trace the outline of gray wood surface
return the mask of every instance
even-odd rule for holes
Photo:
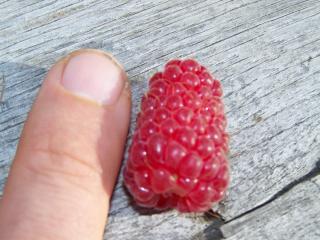
[[[194,57],[210,68],[223,83],[228,121],[228,130],[231,136],[231,157],[232,179],[227,198],[218,206],[213,207],[222,215],[224,221],[200,215],[183,215],[172,211],[160,214],[144,215],[135,211],[131,206],[121,184],[121,175],[114,194],[105,239],[219,239],[223,237],[230,239],[320,239],[319,206],[320,172],[320,7],[320,0],[212,0],[174,1],[80,0],[6,1],[0,0],[0,92],[4,93],[0,101],[0,189],[2,189],[15,151],[23,123],[47,69],[58,59],[72,50],[84,47],[99,48],[113,53],[125,67],[132,83],[133,101],[132,128],[135,124],[135,119],[141,96],[146,89],[146,80],[169,59],[177,57]]]

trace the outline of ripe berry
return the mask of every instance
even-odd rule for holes
[[[163,72],[156,73],[149,81],[149,90],[142,99],[141,110],[137,118],[137,124],[129,154],[129,158],[124,171],[124,180],[126,186],[138,205],[159,210],[164,210],[170,208],[175,208],[182,212],[202,212],[210,209],[214,203],[218,202],[224,197],[229,180],[229,170],[226,156],[228,149],[228,136],[225,130],[226,126],[226,121],[223,104],[221,98],[222,94],[221,83],[210,74],[207,69],[192,59],[182,60],[175,59],[168,62]]]

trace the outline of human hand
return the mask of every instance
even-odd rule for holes
[[[98,50],[81,50],[72,53],[53,66],[45,79],[24,127],[16,154],[0,204],[0,239],[12,240],[41,239],[67,240],[75,239],[98,240],[102,239],[104,227],[106,222],[110,199],[117,175],[121,160],[129,123],[130,113],[130,92],[125,72],[113,58]]]

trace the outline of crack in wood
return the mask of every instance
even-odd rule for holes
[[[219,240],[224,238],[222,231],[220,229],[221,226],[225,224],[225,222],[221,219],[217,219],[213,222],[202,232],[193,237],[192,240]]]
[[[220,240],[224,238],[223,234],[220,228],[221,228],[222,225],[230,223],[251,213],[269,204],[282,196],[298,185],[304,182],[308,181],[312,181],[312,179],[319,175],[320,175],[320,158],[319,158],[314,168],[309,172],[303,176],[293,181],[287,185],[282,188],[281,190],[276,193],[268,200],[261,204],[260,204],[253,208],[231,219],[223,222],[223,218],[219,219],[215,219],[204,231],[198,234],[191,239],[196,240]]]

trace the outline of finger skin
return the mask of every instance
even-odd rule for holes
[[[121,94],[114,104],[104,105],[71,93],[62,86],[60,81],[65,67],[69,60],[69,56],[56,64],[49,72],[26,122],[4,192],[0,207],[0,239],[14,240],[27,239],[75,239],[79,240],[83,239],[98,240],[102,239],[103,232],[106,221],[110,198],[121,161],[130,119],[130,92],[125,73],[121,75],[123,83]],[[81,54],[87,52],[94,54],[104,54],[93,50],[83,50],[72,54]],[[88,67],[93,68],[89,63]]]

